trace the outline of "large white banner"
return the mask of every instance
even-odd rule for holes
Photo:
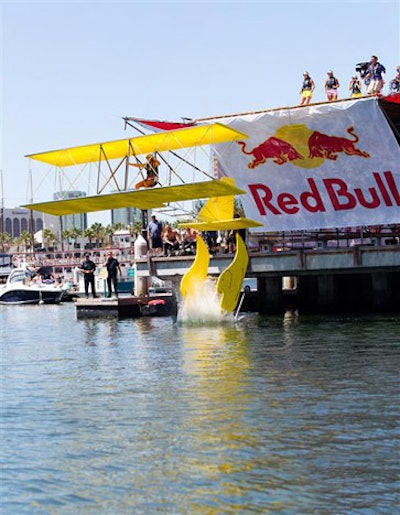
[[[336,103],[270,111],[259,114],[237,116],[217,120],[249,135],[248,139],[240,142],[215,146],[214,151],[222,174],[235,178],[237,186],[247,191],[241,198],[247,216],[263,223],[264,227],[256,228],[256,232],[293,230],[400,223],[400,149],[375,98]]]

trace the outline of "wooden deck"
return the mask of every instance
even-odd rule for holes
[[[74,300],[78,319],[95,318],[137,318],[142,316],[142,306],[146,306],[149,301],[161,299],[165,301],[169,311],[173,314],[176,308],[176,300],[174,296],[168,295],[160,295],[148,297],[123,296],[108,298],[101,297],[97,298],[79,298]]]

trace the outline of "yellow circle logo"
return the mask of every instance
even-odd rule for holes
[[[309,144],[308,146],[309,139],[313,132],[305,124],[298,124],[294,125],[286,125],[281,127],[276,131],[275,136],[276,137],[290,143],[302,157],[291,161],[292,164],[302,168],[316,168],[322,165],[325,160],[324,158],[310,158],[309,155]]]

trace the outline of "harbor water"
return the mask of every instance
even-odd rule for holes
[[[311,514],[398,514],[400,498],[399,465],[399,414],[400,316],[301,316],[291,313],[281,317],[265,317],[245,313],[238,321],[200,325],[180,324],[171,318],[77,320],[73,303],[55,306],[0,306],[2,375],[1,384],[1,514],[244,514],[248,513]]]

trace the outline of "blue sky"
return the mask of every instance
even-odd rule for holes
[[[184,1],[180,2],[90,1],[3,1],[1,5],[2,29],[2,84],[1,167],[3,174],[5,207],[16,207],[29,199],[28,178],[30,163],[23,155],[41,151],[127,137],[121,117],[128,116],[180,121],[181,115],[196,118],[294,105],[298,103],[303,70],[308,70],[316,83],[315,101],[325,100],[323,85],[328,69],[333,69],[341,84],[339,98],[347,97],[347,88],[356,63],[368,60],[374,53],[387,69],[387,84],[395,74],[395,68],[400,62],[400,5],[398,1],[353,2],[349,1],[211,2]],[[88,221],[93,222],[96,215],[91,215]]]

